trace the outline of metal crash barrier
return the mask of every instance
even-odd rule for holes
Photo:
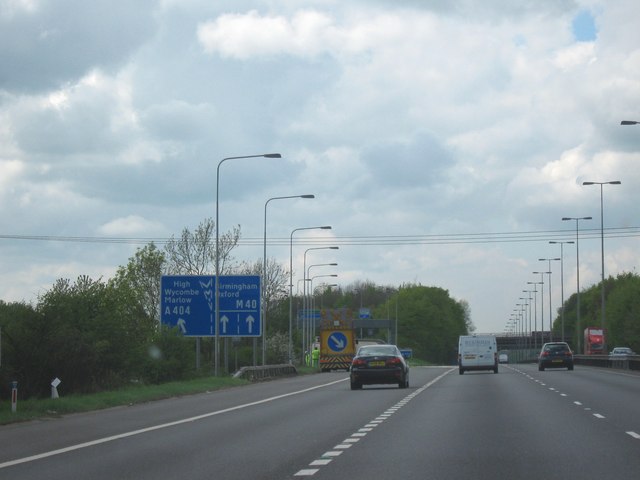
[[[574,363],[578,365],[583,365],[616,369],[640,371],[640,355],[619,356],[599,355],[574,355]]]
[[[295,366],[291,364],[282,364],[278,365],[254,366],[243,367],[233,374],[233,378],[242,378],[252,382],[285,376],[297,375],[297,370]]]

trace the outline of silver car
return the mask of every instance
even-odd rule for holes
[[[618,357],[623,356],[635,355],[635,351],[634,353],[629,347],[615,347],[610,353],[609,355]]]

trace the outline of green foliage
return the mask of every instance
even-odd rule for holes
[[[618,275],[615,282],[610,280],[611,288],[605,288],[606,296],[605,310],[606,314],[608,338],[607,343],[610,349],[616,346],[627,346],[636,352],[640,352],[640,277],[630,273]]]
[[[405,348],[413,348],[413,356],[438,364],[449,364],[455,361],[457,343],[459,335],[467,334],[471,325],[468,315],[468,305],[450,298],[448,291],[438,287],[428,287],[417,285],[410,285],[402,288],[379,308],[375,310],[377,318],[385,318],[388,311],[397,312],[398,324],[398,346]]]
[[[179,334],[177,328],[169,329],[163,326],[149,344],[145,345],[140,353],[140,378],[144,383],[158,384],[171,381],[175,381],[186,378],[192,371],[192,367],[195,363],[195,354],[192,344]]]
[[[640,351],[640,277],[633,273],[623,273],[614,278],[609,276],[605,281],[605,328],[607,332],[607,344],[610,349],[616,346],[628,346],[635,351]],[[577,328],[577,297],[575,293],[564,303],[564,310],[565,336],[576,349],[578,345],[582,345],[582,331],[589,326],[600,326],[602,322],[602,282],[580,291],[580,329]],[[554,335],[558,338],[562,330],[562,309],[558,309],[557,316],[554,320],[553,327]]]
[[[19,381],[19,392],[22,397],[44,397],[50,394],[50,381],[58,376],[62,381],[60,391],[66,393],[92,393],[126,385],[133,380],[149,383],[156,383],[185,378],[194,364],[192,342],[167,329],[159,329],[140,304],[131,300],[131,291],[114,282],[108,285],[81,276],[75,283],[61,279],[40,298],[36,308],[22,304],[0,304],[0,320],[3,332],[3,387],[13,380]]]

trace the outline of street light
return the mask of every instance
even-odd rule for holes
[[[310,325],[313,319],[313,313],[310,317],[308,312],[313,312],[314,309],[311,297],[307,300],[306,295],[307,290],[306,283],[308,280],[310,283],[309,273],[312,267],[325,266],[338,266],[338,263],[332,262],[334,263],[329,263],[315,264],[311,265],[307,268],[306,273],[303,271],[304,280],[303,295],[302,336],[301,341],[302,347],[302,351],[305,351],[305,345],[311,343],[311,332]],[[311,289],[311,295],[314,293]]]
[[[262,291],[262,365],[266,365],[266,331],[267,309],[267,294],[266,290],[267,272],[267,207],[270,202],[274,200],[291,199],[297,198],[310,199],[316,198],[314,194],[305,194],[303,195],[279,196],[270,198],[265,202],[264,209],[264,226],[263,249],[263,268]],[[255,357],[254,359],[254,365],[255,363]]]
[[[537,331],[537,285],[541,285],[541,292],[542,290],[543,282],[527,282],[527,284],[534,285],[534,332],[533,336],[534,342],[534,349],[538,350],[537,349],[537,338],[535,334]]]
[[[601,224],[601,298],[601,328],[603,332],[603,351],[607,352],[606,337],[604,334],[605,328],[605,285],[604,262],[604,234],[603,211],[603,185],[620,185],[622,181],[616,180],[614,181],[601,182],[585,181],[583,182],[582,186],[596,185],[600,185],[600,202]]]
[[[319,288],[324,288],[322,295],[328,290],[333,287],[338,287],[339,285],[335,283],[329,284],[324,283],[315,287],[312,293],[312,298],[315,298],[316,292]],[[323,308],[322,303],[322,297],[321,299],[321,303],[320,307],[321,309]]]
[[[312,294],[311,303],[313,309],[314,298],[313,300],[313,294],[314,290],[313,285],[313,281],[315,278],[328,277],[332,277],[334,278],[339,276],[336,274],[325,274],[323,275],[316,275],[312,277],[309,279],[310,285],[310,290]]]
[[[565,314],[564,291],[564,287],[563,289],[564,284],[563,263],[563,244],[574,244],[574,241],[549,241],[550,244],[560,244],[561,248],[561,306],[561,341],[565,341],[565,333],[564,324]]]
[[[527,294],[529,296],[524,298],[527,298],[529,311],[528,312],[528,340],[527,342],[528,348],[531,348],[531,341],[532,328],[531,305],[532,299],[535,303],[535,297],[530,296],[532,295],[530,294],[535,292],[532,290],[522,290],[522,292]]]
[[[288,360],[291,365],[293,362],[293,350],[292,352],[293,344],[292,340],[293,320],[293,304],[292,300],[293,280],[293,236],[295,232],[303,230],[320,229],[326,230],[333,228],[330,226],[316,226],[312,227],[303,227],[292,230],[290,237],[290,273],[289,296],[289,331],[288,354]]]
[[[531,307],[530,306],[528,302],[530,297],[519,297],[520,300],[527,300],[527,302],[523,303],[523,324],[522,333],[523,339],[523,343],[525,350],[527,347],[527,336],[525,336],[525,334],[527,330],[527,307]]]
[[[576,263],[577,285],[577,311],[576,330],[574,333],[574,337],[578,336],[577,337],[578,352],[581,353],[581,341],[582,333],[580,329],[580,301],[579,262],[579,220],[590,220],[592,219],[591,215],[586,217],[563,217],[562,220],[563,221],[575,220],[576,224]]]
[[[640,124],[640,122],[639,121],[623,120],[622,122],[621,120],[621,125],[633,125]]]
[[[544,284],[543,275],[545,274],[549,274],[549,278],[551,278],[550,276],[551,272],[550,271],[542,272],[535,271],[534,274],[541,274],[541,282],[543,286],[541,288],[541,343],[544,344],[544,288]]]
[[[267,158],[281,158],[281,153],[268,153],[263,154],[243,156],[227,157],[220,160],[217,166],[216,177],[216,212],[215,229],[216,233],[215,270],[215,330],[214,353],[215,360],[214,373],[218,377],[219,351],[219,278],[220,274],[219,267],[219,190],[220,168],[223,163],[229,160],[256,158],[262,157]]]
[[[549,269],[548,267],[549,279],[549,308],[550,314],[549,312],[550,335],[550,341],[553,341],[552,328],[553,318],[551,299],[552,294],[551,289],[551,261],[561,261],[561,258],[540,258],[539,261],[548,261]]]
[[[319,250],[328,249],[337,250],[340,248],[337,246],[328,246],[326,247],[314,247],[306,249],[303,256],[303,312],[306,312],[308,303],[307,294],[307,287],[306,282],[308,278],[308,274],[306,266],[306,256],[308,251],[315,250]],[[303,339],[304,337],[304,319],[303,317]]]

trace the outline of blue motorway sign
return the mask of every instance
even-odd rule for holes
[[[215,276],[207,275],[181,275],[177,276],[161,276],[161,322],[171,327],[178,327],[185,336],[195,336],[200,337],[215,336]],[[218,335],[229,337],[261,337],[260,307],[261,286],[259,276],[250,275],[248,276],[221,276],[219,282],[219,316]]]

